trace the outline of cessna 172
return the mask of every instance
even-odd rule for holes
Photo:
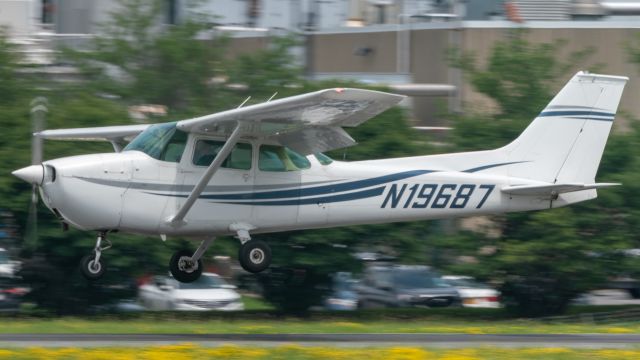
[[[356,144],[343,128],[356,126],[398,103],[404,97],[394,94],[358,89],[329,89],[267,102],[182,121],[158,124],[50,130],[34,134],[44,139],[105,140],[112,143],[116,153],[81,155],[45,161],[13,172],[15,176],[38,186],[44,203],[61,221],[81,229],[98,231],[95,249],[81,261],[83,272],[90,279],[98,278],[105,272],[101,251],[110,246],[106,234],[116,231],[155,235],[165,240],[168,235],[204,238],[196,251],[177,251],[170,260],[170,270],[177,281],[190,282],[199,278],[203,267],[201,257],[216,236],[235,235],[240,241],[239,261],[243,268],[254,273],[267,269],[271,260],[271,250],[265,242],[251,238],[251,234],[349,225],[433,219],[555,208],[596,198],[598,189],[618,184],[595,183],[595,177],[627,78],[578,72],[516,140],[501,148],[483,151],[352,162],[333,161],[321,152]]]

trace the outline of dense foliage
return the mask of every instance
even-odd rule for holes
[[[493,231],[452,231],[452,222],[421,222],[351,227],[262,235],[274,250],[274,270],[259,277],[267,298],[284,310],[301,310],[318,303],[328,290],[330,273],[337,271],[358,271],[360,265],[351,254],[360,251],[374,251],[396,256],[401,263],[426,263],[452,272],[469,274],[499,285],[508,306],[523,315],[538,315],[562,312],[573,297],[604,283],[607,278],[623,274],[640,275],[637,262],[621,255],[623,249],[640,248],[637,225],[640,160],[635,149],[640,142],[640,132],[634,125],[628,133],[611,135],[599,175],[599,181],[622,181],[626,186],[601,191],[599,200],[566,209],[492,217],[489,224]],[[63,50],[61,61],[77,65],[82,71],[85,81],[72,84],[50,83],[14,74],[19,60],[4,35],[0,35],[0,123],[4,129],[0,142],[3,175],[0,179],[0,208],[12,211],[25,231],[31,186],[7,174],[29,163],[30,132],[29,103],[34,97],[44,95],[49,99],[48,128],[59,128],[123,124],[128,122],[127,106],[147,103],[167,105],[170,119],[204,114],[230,108],[252,95],[249,104],[266,100],[275,92],[281,97],[328,87],[354,85],[346,83],[310,83],[305,81],[289,50],[296,38],[273,39],[267,47],[232,59],[225,55],[227,40],[222,34],[210,34],[209,19],[194,16],[182,24],[167,26],[158,21],[160,1],[122,0],[122,7],[104,27],[104,33],[96,38],[90,51]],[[501,146],[516,136],[544,106],[571,73],[573,64],[587,55],[588,50],[561,60],[554,56],[561,43],[535,45],[526,41],[524,34],[518,33],[495,45],[485,67],[478,66],[472,54],[452,54],[452,62],[462,69],[475,89],[493,100],[496,106],[489,112],[474,111],[468,103],[466,115],[454,115],[450,150],[469,150]],[[106,279],[92,285],[81,278],[76,267],[80,257],[88,253],[94,244],[93,234],[73,230],[62,232],[57,221],[42,205],[39,209],[38,242],[34,254],[26,253],[24,279],[33,286],[32,299],[43,307],[62,312],[77,312],[117,296],[131,296],[136,277],[166,272],[169,255],[177,248],[194,245],[180,238],[166,241],[122,234],[113,234],[114,247],[104,254],[109,268]],[[403,109],[395,108],[348,132],[360,142],[359,146],[331,153],[335,159],[355,160],[425,154],[431,151],[426,142],[409,127]],[[111,150],[108,144],[46,142],[44,158]],[[214,255],[228,255],[235,259],[239,242],[233,238],[222,238],[208,251],[206,262]]]
[[[499,236],[489,236],[487,231],[465,231],[439,240],[443,247],[459,257],[463,255],[472,257],[474,261],[466,263],[446,262],[450,270],[468,273],[499,284],[506,305],[520,315],[535,316],[561,313],[572,300],[582,293],[606,284],[610,279],[624,275],[638,275],[638,266],[628,266],[634,259],[623,256],[624,249],[639,248],[633,202],[638,173],[637,163],[640,159],[632,149],[639,139],[640,134],[635,124],[628,133],[620,134],[615,127],[605,151],[597,181],[610,182],[622,182],[625,186],[598,191],[599,200],[560,209],[514,214],[492,218],[494,228],[498,229]],[[562,42],[551,44],[531,44],[526,39],[526,33],[516,32],[510,38],[495,45],[485,67],[478,67],[471,54],[458,54],[453,63],[462,69],[476,90],[494,100],[497,108],[493,113],[461,115],[454,118],[453,144],[458,149],[479,149],[505,145],[526,127],[533,115],[539,112],[572,74],[580,67],[589,51],[578,52],[565,60],[558,59],[555,54]]]
[[[209,34],[209,20],[196,16],[181,24],[168,26],[159,22],[160,1],[124,0],[121,8],[103,28],[103,33],[95,38],[89,51],[63,50],[60,61],[76,65],[82,71],[84,82],[63,84],[12,76],[18,60],[9,50],[0,52],[0,76],[7,76],[5,98],[13,100],[0,110],[1,123],[7,127],[0,150],[7,160],[2,165],[5,174],[29,163],[30,133],[29,100],[42,95],[48,98],[47,128],[63,128],[127,124],[127,106],[142,104],[161,104],[167,106],[170,119],[215,112],[236,106],[248,96],[252,96],[248,104],[265,101],[277,91],[277,98],[329,87],[354,85],[346,83],[307,83],[289,51],[295,38],[275,38],[263,49],[231,59],[224,56],[227,41],[222,34]],[[25,252],[23,279],[34,287],[30,297],[40,306],[64,313],[81,311],[119,296],[132,296],[136,279],[146,275],[166,273],[169,256],[177,248],[195,246],[183,239],[171,239],[165,243],[158,240],[124,234],[112,234],[114,247],[103,254],[109,270],[106,277],[96,284],[90,284],[81,277],[77,268],[78,260],[92,249],[95,235],[73,229],[63,233],[57,220],[41,204],[39,208],[38,235],[35,254]],[[331,272],[353,268],[350,253],[364,243],[392,249],[399,254],[411,254],[407,258],[425,260],[416,254],[417,239],[406,234],[424,236],[425,225],[404,227],[378,226],[375,236],[365,227],[265,236],[276,250],[274,264],[287,274],[301,267],[308,269],[298,287],[277,281],[283,276],[268,273],[265,284],[281,284],[285,286],[270,286],[267,296],[284,309],[300,309],[298,303],[292,300],[298,291],[311,301],[307,305],[319,302]],[[424,151],[424,147],[409,128],[402,109],[392,109],[351,133],[364,144],[356,148],[337,152],[333,155],[351,160],[367,158],[413,155]],[[26,222],[31,186],[11,176],[1,178],[3,195],[0,207],[14,212],[25,232],[33,225]],[[112,151],[109,144],[100,143],[45,142],[45,159],[85,153]],[[215,255],[228,255],[235,259],[239,241],[222,237],[207,253],[207,263]],[[10,46],[2,37],[0,49]],[[55,91],[38,91],[37,88],[49,88]],[[167,117],[150,121],[168,121]]]

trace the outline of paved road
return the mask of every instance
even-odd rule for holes
[[[41,346],[49,347],[68,346],[92,347],[97,346],[136,346],[170,344],[190,342],[208,346],[217,346],[230,343],[260,346],[274,346],[293,343],[310,346],[331,345],[345,347],[384,346],[407,345],[430,347],[466,347],[486,345],[508,347],[546,347],[605,348],[636,347],[640,346],[640,334],[545,334],[503,335],[439,334],[0,334],[0,347]]]

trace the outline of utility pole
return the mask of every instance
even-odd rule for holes
[[[26,240],[27,240],[27,247],[33,250],[37,248],[38,236],[37,221],[38,187],[35,183],[32,187],[31,201],[28,214]],[[45,127],[46,115],[48,111],[48,101],[46,97],[39,96],[33,99],[30,104],[31,106],[30,114],[31,112],[32,132],[34,133],[42,131]],[[31,164],[36,165],[41,163],[43,158],[43,142],[41,138],[32,135],[31,148]]]

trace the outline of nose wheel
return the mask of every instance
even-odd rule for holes
[[[93,253],[85,256],[81,260],[80,267],[82,275],[87,279],[93,281],[102,277],[106,271],[106,267],[104,261],[101,256],[102,251],[109,249],[111,245],[110,241],[106,239],[106,232],[100,232],[97,238],[95,247]],[[102,246],[104,242],[106,245]]]

